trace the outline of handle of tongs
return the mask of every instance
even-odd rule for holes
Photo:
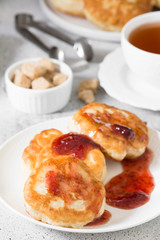
[[[72,39],[63,32],[63,33],[54,28],[49,26],[46,24],[42,22],[35,22],[35,20],[32,24],[32,27],[34,27],[48,34],[61,40],[71,45],[75,44],[74,43],[74,40]]]
[[[48,53],[49,52],[49,48],[38,38],[30,31],[26,28],[17,28],[18,32],[22,35],[27,39],[29,40],[36,45],[40,47],[40,48]]]

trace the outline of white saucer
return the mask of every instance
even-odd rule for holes
[[[100,65],[98,75],[100,84],[109,95],[122,102],[141,108],[153,110],[160,110],[160,88],[155,87],[149,83],[148,83],[143,79],[131,72],[125,62],[121,48],[119,48],[114,51],[106,56],[103,61]]]

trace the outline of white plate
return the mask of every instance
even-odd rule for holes
[[[106,56],[100,65],[98,75],[100,82],[100,84],[105,90],[109,95],[122,102],[141,108],[153,110],[160,110],[160,89],[153,86],[152,84],[148,83],[143,79],[138,76],[133,74],[129,69],[125,62],[121,48],[117,48],[117,49]]]
[[[48,18],[56,25],[72,33],[83,36],[84,37],[92,38],[98,40],[102,40],[107,41],[105,40],[114,41],[120,41],[120,33],[118,32],[110,32],[104,31],[98,28],[88,21],[86,19],[82,18],[76,17],[62,13],[63,12],[57,11],[54,7],[53,8],[49,2],[49,0],[40,0],[40,5],[42,10],[47,18]]]
[[[24,182],[25,180],[22,171],[22,160],[21,156],[24,149],[28,144],[31,139],[38,133],[42,130],[52,128],[56,128],[64,132],[67,132],[67,125],[69,121],[70,117],[55,119],[45,122],[41,123],[32,127],[28,128],[14,136],[1,146],[0,151],[0,201],[4,204],[22,217],[32,222],[42,226],[58,230],[72,232],[90,233],[107,232],[115,231],[129,228],[146,222],[154,218],[160,214],[159,199],[160,201],[160,146],[160,133],[150,129],[150,140],[149,147],[153,150],[154,154],[154,159],[151,165],[150,169],[154,177],[155,185],[154,191],[152,192],[150,201],[142,207],[137,208],[133,210],[123,210],[107,206],[106,205],[106,209],[112,213],[112,217],[110,221],[106,224],[100,226],[92,227],[86,227],[82,229],[75,229],[59,227],[43,223],[33,219],[27,215],[24,208],[23,191]],[[108,171],[108,179],[118,174],[121,170],[121,165],[117,162],[110,161],[107,163]]]

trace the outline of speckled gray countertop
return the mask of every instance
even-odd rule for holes
[[[80,72],[74,72],[74,81],[71,99],[68,105],[60,112],[48,115],[41,116],[24,114],[14,109],[9,102],[3,88],[4,74],[5,70],[11,63],[24,58],[40,56],[46,56],[46,54],[21,37],[15,30],[13,18],[15,13],[24,12],[32,13],[38,19],[44,19],[44,16],[40,9],[38,0],[1,0],[0,3],[0,144],[16,133],[27,127],[40,122],[62,116],[70,115],[84,105],[81,101],[77,99],[76,89],[80,81],[86,78],[95,77],[98,69],[98,63],[100,63],[106,54],[118,46],[118,44],[112,43],[99,43],[95,41],[91,41],[94,47],[95,57],[92,63],[89,64],[88,68]],[[44,239],[46,240],[53,239],[72,240],[76,239],[83,240],[87,239],[100,240],[104,239],[111,240],[129,239],[132,240],[156,240],[160,239],[160,217],[157,218],[147,223],[128,230],[111,233],[91,234],[81,234],[60,232],[41,227],[28,222],[0,205],[0,240],[40,240]],[[156,129],[160,129],[160,112],[156,112],[148,110],[139,109],[122,103],[110,97],[100,88],[95,98],[97,101],[102,102],[131,111],[147,122],[152,127]],[[75,57],[70,48],[65,44],[47,36],[43,36],[43,38],[49,46],[57,45],[63,48],[67,57],[67,61],[71,63],[75,61]],[[41,33],[36,33],[41,37]]]

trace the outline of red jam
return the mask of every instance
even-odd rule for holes
[[[106,223],[110,220],[111,216],[111,213],[109,211],[105,210],[103,214],[102,213],[102,217],[101,215],[100,217],[95,219],[91,222],[86,225],[87,226],[93,226],[102,225]]]
[[[81,134],[76,134],[71,133],[63,135],[52,142],[52,152],[54,156],[63,155],[70,155],[78,158],[82,160],[85,158],[89,150],[96,148],[100,148],[98,144],[94,143],[90,138],[86,136]]]
[[[121,125],[117,124],[113,124],[112,126],[112,130],[115,134],[123,137],[128,140],[128,139],[132,139],[130,140],[134,139],[134,132],[131,128]]]
[[[116,124],[115,121],[116,123],[115,119],[112,119],[110,114],[105,112],[100,114],[85,113],[85,117],[86,115],[89,119],[91,118],[94,122],[94,123],[101,131],[105,132],[106,130],[109,131],[114,134],[118,136],[120,136],[126,139],[127,140],[133,140],[135,135],[134,130],[122,124]]]
[[[150,149],[146,149],[145,153],[140,157],[136,159],[130,160],[131,159],[126,159],[122,161],[123,171],[122,173],[114,177],[107,183],[105,187],[106,191],[106,200],[107,204],[111,205],[111,206],[123,209],[131,209],[139,207],[149,201],[150,195],[154,188],[154,181],[152,176],[149,170],[149,166],[152,161],[153,157],[153,153]]]

